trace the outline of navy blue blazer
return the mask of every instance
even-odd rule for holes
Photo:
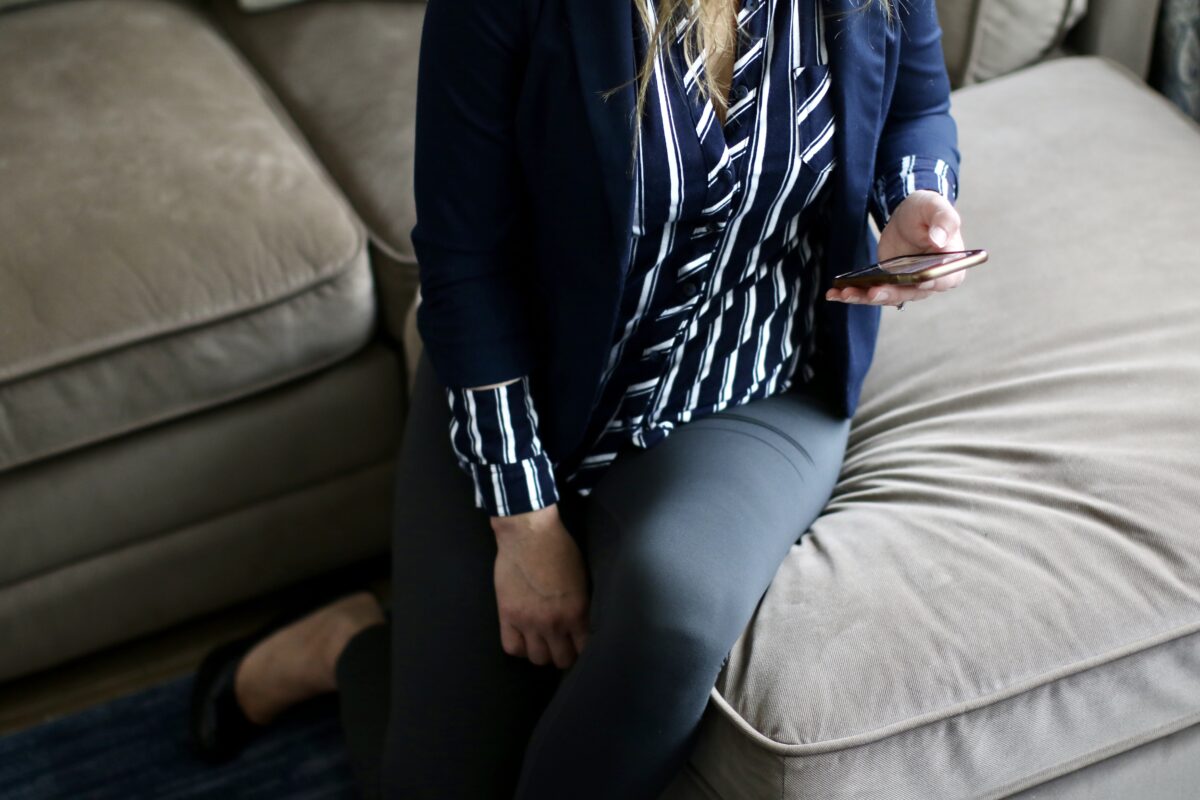
[[[631,0],[428,0],[418,68],[414,182],[417,222],[411,234],[419,266],[422,298],[416,320],[430,364],[445,387],[480,386],[528,375],[543,447],[556,463],[577,457],[616,323],[619,299],[631,257],[634,73]],[[897,19],[889,24],[878,2],[824,0],[836,127],[829,256],[822,268],[822,297],[834,274],[875,262],[876,242],[869,226],[869,193],[877,175],[908,154],[940,158],[958,172],[957,130],[949,111],[949,88],[934,0],[892,2]],[[880,308],[820,300],[817,324],[827,398],[836,412],[852,417],[874,351]]]

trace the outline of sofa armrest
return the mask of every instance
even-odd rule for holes
[[[1144,78],[1148,75],[1159,15],[1161,0],[1145,0],[1135,3],[1124,0],[1090,0],[1088,13],[1068,38],[1067,43],[1070,48],[1081,53],[1104,56],[1120,63]]]

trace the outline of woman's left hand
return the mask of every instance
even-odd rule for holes
[[[961,232],[961,220],[957,211],[945,197],[934,191],[918,190],[907,197],[895,210],[881,234],[878,247],[878,256],[881,262],[897,256],[913,254],[957,251],[965,249]],[[880,305],[894,305],[924,299],[936,293],[949,290],[961,284],[967,273],[963,270],[916,285],[902,285],[894,284],[874,286],[866,289],[858,287],[828,290],[825,299],[844,302]]]

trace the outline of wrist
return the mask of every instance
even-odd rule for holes
[[[911,195],[920,191],[928,191],[943,196],[953,205],[958,196],[958,179],[954,167],[945,160],[931,156],[910,155],[891,165],[885,165],[872,187],[871,204],[879,228],[886,226],[901,204]]]
[[[557,502],[538,509],[509,515],[490,517],[490,524],[498,543],[503,545],[523,539],[528,536],[556,529],[560,523]]]

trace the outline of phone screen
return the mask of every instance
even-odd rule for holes
[[[879,284],[903,284],[914,283],[947,274],[985,262],[988,257],[986,250],[973,250],[899,256],[871,266],[836,276],[833,283],[834,288],[850,286],[869,286]]]
[[[909,274],[921,272],[932,268],[954,263],[972,255],[972,251],[960,252],[911,255],[897,257],[866,268],[851,272],[839,277],[855,278],[879,274]]]

